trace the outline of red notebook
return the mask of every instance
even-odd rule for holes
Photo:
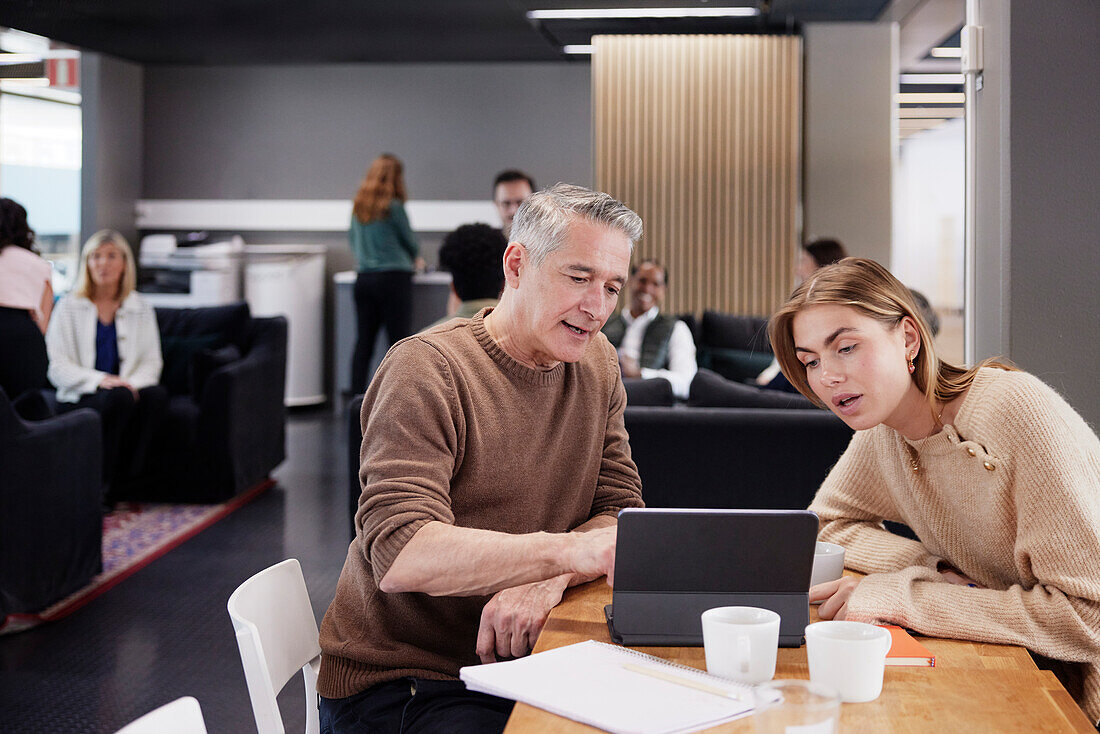
[[[892,639],[892,646],[886,657],[885,665],[935,667],[935,655],[901,627],[890,625],[881,625],[890,632]]]

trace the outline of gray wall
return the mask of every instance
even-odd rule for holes
[[[1100,287],[1100,262],[1097,214],[1100,209],[1100,189],[1094,179],[1100,163],[1095,106],[1100,94],[1100,5],[1093,0],[1064,0],[1056,5],[1017,1],[984,8],[986,87],[999,94],[978,93],[978,137],[988,143],[979,147],[978,174],[977,250],[980,266],[1008,275],[1008,280],[997,284],[980,268],[977,304],[978,357],[992,356],[998,346],[1020,366],[1052,385],[1096,428],[1100,428]],[[1001,316],[988,311],[1000,298]],[[1000,142],[1000,151],[989,150],[989,142]]]
[[[82,242],[99,229],[110,228],[120,230],[136,247],[135,202],[142,197],[143,120],[143,67],[94,52],[81,53],[82,114],[81,233]]]
[[[526,64],[238,66],[212,67],[147,66],[144,81],[144,199],[351,199],[372,158],[389,151],[404,159],[410,198],[454,200],[490,199],[492,179],[501,168],[522,167],[542,186],[562,180],[588,185],[592,184],[590,80],[588,63],[530,63]],[[248,243],[310,243],[326,245],[326,383],[331,373],[334,310],[332,274],[355,268],[344,233],[240,232]],[[424,257],[434,266],[442,234],[425,232],[420,238]]]
[[[404,160],[411,199],[489,199],[492,177],[502,168],[519,167],[531,173],[542,186],[562,179],[588,185],[591,181],[589,64],[531,63],[525,64],[247,66],[206,67],[148,67],[145,78],[145,199],[316,199],[351,198],[370,161],[381,152],[392,152]]]
[[[822,23],[805,25],[805,40],[803,238],[828,237],[840,238],[852,255],[870,257],[889,267],[892,235],[892,186],[894,151],[892,145],[892,96],[896,90],[896,65],[897,27],[891,23]]]

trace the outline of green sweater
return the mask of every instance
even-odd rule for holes
[[[411,272],[415,270],[414,259],[419,255],[419,245],[417,239],[410,226],[403,204],[395,198],[391,203],[387,217],[365,224],[361,223],[353,214],[349,231],[349,242],[357,261],[358,272],[383,271],[404,271]]]

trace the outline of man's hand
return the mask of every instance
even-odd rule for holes
[[[569,581],[569,574],[500,591],[493,596],[483,609],[476,644],[476,652],[483,663],[494,663],[497,658],[520,657],[530,652],[550,612],[560,601]]]
[[[608,586],[613,586],[617,529],[616,525],[569,535],[573,541],[569,566],[579,576],[589,579],[594,579],[606,574]]]
[[[842,620],[846,618],[847,605],[849,598],[860,582],[859,578],[845,576],[840,579],[816,585],[809,589],[809,602],[822,602],[818,610],[819,618],[823,620]]]
[[[641,373],[638,361],[619,354],[619,363],[621,371],[623,377],[630,378],[641,378]]]

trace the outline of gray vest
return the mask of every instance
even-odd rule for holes
[[[659,312],[655,319],[649,323],[644,333],[640,353],[639,366],[648,369],[664,369],[668,367],[670,338],[678,319]],[[602,330],[613,346],[618,349],[622,342],[626,329],[626,324],[621,315],[616,315],[607,322]]]

